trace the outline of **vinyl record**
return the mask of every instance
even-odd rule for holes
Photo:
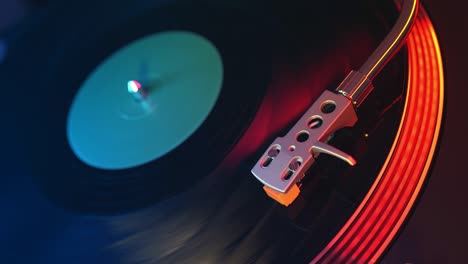
[[[321,156],[310,177],[305,178],[301,195],[295,203],[286,208],[269,199],[249,170],[274,137],[283,134],[325,89],[334,89],[350,70],[359,67],[385,36],[397,17],[397,9],[391,2],[359,1],[329,1],[325,3],[299,0],[286,4],[282,1],[259,1],[251,3],[207,2],[200,3],[172,2],[150,3],[125,1],[114,4],[107,2],[77,4],[73,7],[58,6],[33,30],[25,34],[5,60],[4,78],[9,85],[18,84],[19,94],[10,101],[21,122],[14,134],[23,152],[22,167],[33,179],[23,176],[11,180],[12,190],[2,200],[14,199],[21,188],[31,195],[23,199],[24,213],[10,208],[16,218],[36,219],[37,226],[31,226],[28,220],[18,224],[25,228],[11,243],[1,243],[13,262],[60,263],[308,263],[326,246],[352,214],[370,187],[383,164],[397,132],[404,101],[406,52],[402,52],[390,63],[375,83],[378,88],[360,110],[361,121],[355,128],[339,131],[330,143],[355,156],[360,162],[354,169],[336,159]],[[201,123],[183,142],[159,157],[119,168],[98,168],[79,157],[67,138],[67,126],[70,110],[81,89],[97,69],[124,49],[145,38],[168,32],[190,32],[212,44],[220,56],[223,67],[222,83],[215,103]],[[107,104],[107,98],[97,97],[95,109]],[[99,118],[88,122],[99,127]],[[45,241],[42,247],[36,247],[37,241]],[[125,81],[121,89],[128,89]]]
[[[98,26],[91,31],[85,25],[76,40],[76,34],[60,46],[60,53],[55,61],[51,58],[49,63],[54,63],[49,72],[42,72],[45,76],[28,97],[34,99],[26,103],[33,109],[40,109],[24,131],[35,131],[33,136],[26,135],[29,159],[38,180],[49,195],[58,201],[81,211],[121,211],[144,206],[179,192],[185,191],[216,167],[237,141],[239,135],[250,122],[263,96],[270,74],[271,54],[269,46],[265,44],[270,38],[267,29],[259,23],[253,24],[248,16],[217,4],[169,4],[150,10],[143,10],[139,16],[131,17],[124,23],[117,24],[111,31],[102,29]],[[210,42],[217,48],[222,59],[222,88],[212,109],[201,125],[191,124],[191,120],[182,114],[173,117],[174,121],[165,121],[167,126],[181,118],[186,118],[188,124],[172,124],[172,134],[188,126],[200,126],[188,139],[173,149],[168,148],[165,155],[129,166],[106,169],[81,161],[72,149],[67,134],[67,121],[73,123],[68,115],[74,98],[80,85],[103,60],[121,51],[127,43],[162,33],[182,34],[188,32]],[[174,101],[166,106],[159,101],[159,109],[149,116],[160,115],[165,112],[194,111],[194,102],[190,103],[189,98],[183,91],[173,92],[170,82],[177,82],[178,74],[177,69],[169,76],[160,77],[173,79],[160,81],[171,96],[179,98],[163,98]],[[111,109],[109,116],[98,116],[100,109],[107,107],[110,100],[121,100],[112,92],[102,95],[111,84],[104,78],[98,91],[93,91],[94,109],[83,125],[102,122],[112,117],[120,109]],[[146,147],[155,149],[160,147],[153,137],[161,137],[162,128],[136,127],[135,121],[121,121],[120,127],[128,128],[137,138],[144,132]],[[117,147],[127,141],[136,141],[126,136],[118,136],[115,127],[101,133],[116,135],[107,151],[110,156],[112,152],[130,152],[123,159],[129,159],[139,152]],[[85,142],[96,145],[104,142],[96,136],[97,131],[82,131]],[[124,63],[115,67],[131,68],[139,66]],[[140,53],[139,64],[144,64],[144,53]],[[159,129],[159,135],[148,133],[152,129]],[[122,91],[126,91],[128,82],[122,82]],[[202,89],[198,94],[200,100],[205,100]],[[162,122],[171,118],[162,116],[157,121]]]
[[[34,131],[33,135],[25,134],[24,138],[31,167],[45,192],[56,201],[76,210],[102,213],[124,211],[145,206],[187,189],[213,171],[232,149],[252,120],[268,86],[282,85],[282,89],[287,90],[284,78],[298,78],[288,76],[289,71],[305,75],[314,56],[324,61],[325,57],[318,53],[318,47],[326,50],[325,43],[337,37],[319,28],[315,32],[321,39],[313,39],[314,32],[306,32],[306,27],[295,17],[289,17],[287,12],[282,11],[286,23],[275,20],[276,16],[252,16],[255,12],[232,7],[228,4],[199,3],[195,4],[172,3],[161,5],[152,9],[142,9],[139,14],[130,13],[127,19],[122,19],[121,9],[115,8],[116,22],[108,21],[101,27],[102,17],[96,16],[102,11],[94,10],[91,19],[81,20],[77,29],[65,31],[58,48],[48,46],[48,67],[42,71],[34,83],[35,89],[24,96],[24,103],[31,109],[39,109],[31,119],[29,111],[23,118],[31,120],[22,131]],[[171,31],[182,31],[193,32],[207,39],[218,49],[223,63],[223,85],[215,106],[201,126],[185,141],[176,148],[159,158],[130,167],[109,170],[83,163],[72,150],[67,136],[67,117],[78,88],[101,62],[131,42],[152,34]],[[285,119],[289,119],[307,106],[321,90],[302,91],[295,88],[303,103],[298,103],[292,95],[288,99],[295,109],[286,109],[288,100],[282,110]],[[356,59],[364,60],[366,42],[359,44],[362,54],[351,52]],[[89,116],[83,125],[100,123],[98,117]],[[109,98],[96,99],[96,109],[105,108],[104,104]],[[99,138],[92,140],[85,130],[83,141],[89,140],[90,145],[97,145]],[[126,152],[116,147],[109,147],[107,152]],[[124,139],[117,137],[110,144],[123,144]],[[272,65],[278,68],[274,74],[279,80],[272,80]],[[333,74],[328,72],[329,76],[323,76],[322,90],[326,87],[326,79]],[[292,6],[289,14],[298,14],[297,6]],[[335,4],[324,4],[322,8],[332,9]],[[319,18],[315,17],[310,22],[317,25]],[[122,90],[126,89],[126,82],[122,82]],[[330,71],[340,71],[329,66]],[[281,119],[281,114],[276,114],[276,119]],[[330,26],[337,28],[337,21]],[[108,134],[115,134],[110,127]],[[142,133],[135,130],[136,137]],[[367,50],[371,50],[372,46],[368,44]],[[335,82],[341,77],[333,77]],[[294,25],[298,29],[290,30]],[[303,19],[309,15],[304,13]]]

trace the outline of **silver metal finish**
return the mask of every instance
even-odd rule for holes
[[[372,91],[374,87],[370,79],[369,79],[364,75],[359,72],[355,71],[351,71],[348,75],[336,90],[339,93],[347,98],[352,101],[355,107],[359,107],[364,100]]]
[[[349,155],[331,146],[326,144],[327,139],[335,132],[341,128],[353,126],[357,122],[357,117],[352,102],[341,95],[330,91],[325,91],[320,97],[309,109],[289,132],[286,136],[277,138],[272,144],[252,170],[252,173],[265,185],[277,191],[284,193],[288,191],[295,183],[301,180],[309,167],[314,163],[317,156],[321,153],[329,154],[341,159],[352,165],[356,164],[356,161]],[[326,110],[327,105],[334,105],[333,111]]]
[[[357,164],[353,157],[325,143],[331,135],[341,128],[354,126],[358,119],[355,111],[373,90],[372,81],[402,45],[412,26],[417,14],[418,0],[404,0],[400,16],[392,30],[376,50],[359,70],[350,72],[349,74],[334,92],[325,91],[286,135],[276,139],[253,168],[251,173],[266,186],[284,194],[303,178],[305,173],[315,161],[316,157],[322,153],[328,154],[343,160],[351,165]],[[398,5],[400,0],[396,0]]]
[[[390,32],[378,47],[371,55],[367,61],[366,61],[358,71],[372,80],[379,74],[382,69],[401,47],[404,43],[416,19],[419,2],[418,0],[395,0],[398,6],[402,2],[403,2],[400,15],[398,19]]]
[[[354,104],[358,107],[370,93],[373,89],[371,82],[378,75],[388,62],[403,45],[412,27],[416,18],[419,2],[418,0],[404,0],[401,10],[401,13],[396,23],[390,32],[378,47],[361,67],[358,71],[354,71],[350,73],[344,82],[353,82],[355,85],[346,85],[347,90],[339,88],[336,90],[344,95],[353,100]],[[401,1],[396,0],[395,2],[399,5]]]

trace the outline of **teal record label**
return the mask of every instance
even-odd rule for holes
[[[118,50],[99,65],[85,80],[75,96],[68,114],[67,125],[67,138],[72,150],[79,159],[90,166],[100,169],[112,170],[129,169],[156,160],[177,147],[193,134],[201,125],[208,116],[215,104],[222,88],[223,76],[223,63],[219,51],[209,40],[197,34],[183,31],[169,31],[151,35],[137,40]]]

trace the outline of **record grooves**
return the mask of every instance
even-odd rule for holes
[[[28,227],[28,221],[21,224],[26,230],[9,243],[0,243],[8,251],[7,262],[29,263],[33,258],[36,263],[309,263],[322,252],[351,217],[374,183],[392,147],[405,108],[408,52],[404,49],[394,57],[375,81],[375,91],[359,110],[359,123],[351,129],[336,132],[329,143],[352,155],[359,161],[357,167],[351,167],[339,160],[322,155],[301,183],[301,195],[290,207],[284,207],[268,198],[249,171],[274,138],[285,133],[325,89],[334,90],[350,70],[360,66],[386,35],[398,16],[398,11],[392,1],[330,1],[326,2],[299,0],[290,3],[257,0],[253,3],[206,1],[195,3],[188,1],[129,1],[89,3],[74,3],[74,8],[66,8],[66,4],[57,4],[37,26],[21,36],[1,67],[0,80],[7,85],[19,84],[20,95],[7,103],[16,113],[11,119],[23,120],[12,133],[21,150],[22,163],[29,176],[11,180],[16,192],[23,186],[31,195],[24,203],[23,219],[36,219],[35,228]],[[193,32],[211,42],[219,52],[224,67],[221,91],[212,110],[197,130],[186,140],[164,156],[132,168],[109,170],[96,168],[82,162],[74,153],[67,138],[67,114],[80,88],[101,63],[131,43],[160,32]],[[44,239],[44,245],[36,250],[34,242],[24,243],[29,236],[33,242]],[[337,255],[344,252],[342,248],[336,247]],[[27,49],[35,42],[37,50]],[[14,199],[19,194],[8,193]],[[31,254],[20,254],[23,249]]]

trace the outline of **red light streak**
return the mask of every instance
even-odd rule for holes
[[[316,258],[310,263],[376,263],[395,236],[411,210],[426,178],[436,147],[441,126],[444,98],[443,71],[440,50],[435,31],[425,11],[421,6],[417,20],[407,42],[408,48],[408,60],[409,66],[407,91],[402,119],[394,143],[380,172],[368,193],[349,220]]]

